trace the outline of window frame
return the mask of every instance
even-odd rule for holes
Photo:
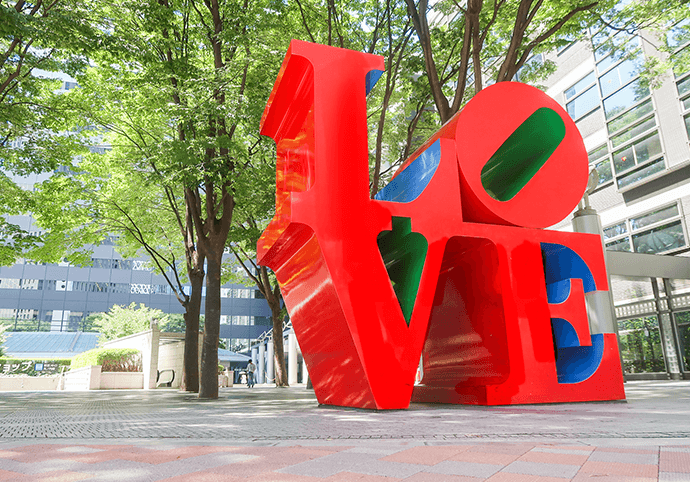
[[[606,114],[605,101],[616,95],[641,79],[639,72],[605,96],[601,93],[601,79],[620,66],[625,62],[634,58],[643,60],[645,56],[639,35],[630,35],[626,41],[621,43],[618,48],[623,49],[627,53],[604,68],[600,67],[601,63],[607,56],[595,60],[594,72],[596,85],[600,95],[600,105],[604,118],[607,137],[605,142],[609,153],[590,163],[590,168],[608,160],[612,178],[596,187],[595,192],[614,184],[617,192],[625,192],[659,176],[667,169],[665,144],[660,132],[654,101],[651,90],[644,96],[610,118]],[[614,152],[619,152],[636,144],[648,136],[653,136],[656,132],[659,136],[659,140],[661,147],[661,153],[649,158],[645,162],[638,163],[637,154],[633,154],[635,164],[621,173],[617,173],[613,161]],[[614,147],[613,139],[634,127],[641,125],[653,119],[654,125]],[[626,122],[614,131],[610,131],[610,125],[617,120],[623,120],[626,115],[645,104],[649,102],[650,111],[643,114],[638,118]],[[621,186],[622,180],[629,176],[633,176],[637,170],[642,170],[659,162],[664,162],[659,172],[653,172],[639,180],[635,180],[626,185]],[[593,55],[602,45],[620,32],[609,35],[602,41],[595,44],[595,36],[600,35],[606,28],[604,27],[595,33],[591,33],[590,39]],[[595,149],[588,151],[588,155],[602,146]],[[596,110],[592,109],[588,114]]]
[[[614,178],[624,177],[637,169],[657,161],[664,156],[665,151],[662,138],[658,129],[655,127],[654,129],[644,132],[616,147],[614,152],[611,153],[612,157],[616,154],[632,148],[634,165],[618,173],[615,168],[615,161],[614,164]],[[654,155],[643,161],[638,161],[638,155],[636,147],[642,141],[655,136],[658,136],[661,152]]]
[[[679,221],[681,226],[685,243],[684,245],[654,254],[661,255],[669,255],[688,250],[690,246],[687,227],[685,221],[682,204],[679,199],[671,202],[659,205],[651,209],[627,218],[623,220],[612,223],[603,228],[604,235],[603,238],[605,249],[609,251],[621,251],[641,254],[635,251],[634,237],[667,225],[674,224]],[[652,223],[641,228],[633,229],[632,220],[636,219],[673,206],[677,208],[678,214]],[[610,237],[606,237],[605,231],[619,225],[625,225],[626,232]],[[609,246],[615,243],[620,243],[623,239],[627,239],[630,249],[629,251],[621,250],[608,250]]]
[[[575,122],[585,117],[597,109],[601,107],[601,93],[598,84],[598,78],[595,71],[593,69],[569,87],[563,91],[564,104],[566,112],[573,120]],[[574,103],[581,98],[593,88],[597,94],[599,102],[594,105],[589,109],[585,111],[576,117],[571,116],[569,110],[568,106]],[[567,98],[566,92],[574,87],[579,83],[584,80],[592,74],[592,82],[585,85],[580,91],[570,98]]]
[[[680,92],[679,85],[684,82],[690,82],[690,71],[676,78],[676,92],[678,96],[678,100],[680,105],[681,117],[685,125],[686,134],[689,142],[690,142],[690,89],[686,92],[681,94]],[[685,106],[687,101],[687,107]]]
[[[609,186],[615,183],[615,172],[613,168],[611,153],[609,147],[609,141],[593,149],[588,152],[588,158],[590,170],[603,162],[608,162],[610,171],[612,175],[611,179],[608,180],[603,183],[599,183],[596,187],[592,192],[596,192]],[[591,161],[589,161],[589,157],[598,150],[603,147],[607,148],[606,149],[606,153],[598,157]]]

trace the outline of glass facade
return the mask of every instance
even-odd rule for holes
[[[67,263],[51,264],[39,264],[20,261],[11,267],[0,267],[0,324],[8,325],[10,331],[94,331],[88,319],[89,314],[108,311],[113,304],[126,305],[135,302],[169,313],[183,313],[183,309],[164,277],[154,273],[146,259],[124,260],[118,256],[110,243],[95,248],[97,255],[93,257],[91,266],[73,266]],[[221,288],[222,303],[221,308],[222,323],[225,319],[224,337],[231,337],[235,329],[243,329],[242,336],[253,338],[265,330],[265,320],[270,320],[270,310],[266,302],[256,289],[239,285],[226,285]],[[192,290],[188,284],[184,289],[188,295]],[[205,297],[205,287],[201,294]]]
[[[620,347],[622,356],[624,374],[636,373],[664,372],[666,369],[657,317],[642,317],[618,321]]]
[[[605,187],[614,182],[618,189],[629,188],[666,169],[662,139],[659,133],[650,90],[640,77],[644,61],[640,40],[637,36],[605,27],[592,34],[591,38],[596,64],[596,69],[564,92],[567,112],[576,120],[590,112],[601,108],[606,121],[608,135],[607,144],[598,146],[589,152],[591,167],[596,168],[599,175],[599,187]],[[579,89],[588,88],[578,96]]]
[[[690,371],[690,311],[685,311],[676,314],[677,325],[681,356],[684,371]]]
[[[680,77],[676,84],[683,114],[685,129],[689,139],[690,139],[690,72],[681,76]]]
[[[644,73],[646,56],[660,40],[654,33],[641,31],[639,36],[602,25],[574,46],[548,58],[556,64],[557,74],[549,78],[547,93],[558,99],[575,122],[585,142],[590,168],[595,168],[599,183],[589,194],[589,205],[604,218],[603,240],[607,250],[651,255],[684,256],[683,267],[690,252],[688,225],[690,199],[690,71],[678,62],[673,70],[675,93],[664,76],[662,84],[650,83]],[[628,379],[690,378],[690,280],[644,277],[634,278],[617,276],[613,273],[610,286],[613,296],[623,367]],[[690,18],[664,29],[671,61],[690,51]],[[610,253],[611,264],[625,273],[636,272],[635,258]],[[659,273],[676,272],[667,258],[659,261]],[[654,259],[640,257],[640,266],[654,266]],[[571,223],[565,220],[557,228],[568,229]]]
[[[630,218],[626,220],[604,228],[604,237],[606,249],[620,251],[630,251],[648,254],[665,254],[687,247],[687,239],[680,204],[676,202],[636,216]]]
[[[577,120],[599,107],[599,95],[595,85],[593,85],[574,99],[566,104],[566,109],[569,115],[575,120]]]
[[[681,378],[690,376],[690,280],[640,277],[611,276],[611,286],[618,323],[618,330],[624,373],[629,377]]]

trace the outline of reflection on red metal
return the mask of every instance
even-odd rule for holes
[[[553,100],[535,88],[516,83],[499,83],[481,91],[469,104],[420,148],[374,200],[369,195],[366,94],[384,66],[379,56],[298,41],[292,41],[263,115],[261,133],[277,141],[276,214],[258,243],[259,261],[275,270],[319,403],[379,409],[407,408],[410,400],[441,403],[504,404],[624,399],[623,382],[615,334],[590,334],[585,307],[585,292],[608,289],[601,242],[597,236],[544,230],[569,214],[583,194],[587,180],[587,158],[582,139],[570,117]],[[423,362],[421,385],[414,385],[421,354]]]

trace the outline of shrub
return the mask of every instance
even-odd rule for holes
[[[224,373],[225,369],[225,368],[222,364],[218,364],[218,374],[221,375]]]
[[[142,364],[139,350],[123,348],[97,348],[83,353],[72,358],[70,367],[72,370],[88,366],[101,365],[103,372],[138,372],[142,371]]]

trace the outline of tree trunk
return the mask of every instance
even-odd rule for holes
[[[199,398],[218,398],[218,355],[219,333],[221,306],[220,290],[221,284],[221,268],[223,249],[216,246],[215,249],[210,249],[207,258],[206,293],[204,335],[201,365],[201,376],[199,394]]]
[[[186,311],[184,315],[186,324],[185,331],[184,368],[182,381],[180,389],[184,391],[195,392],[199,392],[199,355],[198,351],[199,323],[203,284],[204,274],[203,270],[196,269],[189,273],[190,282],[192,286],[190,299],[186,307]]]
[[[285,368],[285,364],[283,338],[283,320],[279,309],[277,313],[272,309],[273,334],[274,354],[275,382],[277,387],[289,387],[288,381],[287,372]]]

